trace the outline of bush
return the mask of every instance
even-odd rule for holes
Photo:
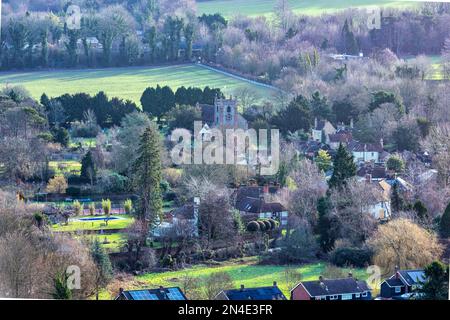
[[[46,190],[50,193],[63,193],[67,192],[68,188],[68,184],[64,176],[57,176],[49,180]]]
[[[271,224],[271,230],[273,230],[277,229],[278,225],[277,226],[277,221],[276,221],[272,219],[268,219],[267,221]]]
[[[331,254],[331,262],[336,265],[342,267],[346,266],[350,266],[362,268],[369,264],[373,256],[373,252],[369,249],[361,249],[357,248],[341,247],[343,248],[338,248],[334,250]]]
[[[440,231],[442,236],[445,237],[450,237],[450,203],[449,203],[444,212],[440,220]]]
[[[133,206],[132,205],[132,200],[130,199],[126,199],[124,203],[124,209],[127,214],[131,214]]]
[[[128,178],[117,173],[107,170],[101,170],[98,175],[98,186],[101,192],[106,193],[119,193],[127,191],[130,183]]]
[[[69,185],[72,184],[82,184],[88,182],[87,180],[77,175],[70,175],[69,177],[68,175],[67,181]]]
[[[262,221],[265,225],[265,230],[268,231],[272,230],[272,224],[267,220],[262,220]]]
[[[83,204],[82,204],[77,200],[76,199],[73,203],[73,207],[75,215],[78,216],[82,215],[83,213],[84,208]]]
[[[264,232],[265,230],[266,232],[266,224],[262,221],[261,220],[256,222],[259,224],[260,231]]]
[[[66,194],[69,196],[80,196],[81,194],[81,189],[77,187],[68,187],[66,190]]]
[[[260,228],[259,223],[255,221],[252,221],[248,223],[246,228],[248,232],[256,232],[260,230]]]

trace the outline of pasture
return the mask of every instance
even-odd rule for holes
[[[290,290],[298,281],[288,274],[286,270],[295,270],[303,281],[313,280],[317,280],[320,275],[331,278],[342,277],[346,277],[350,269],[333,267],[331,268],[325,263],[316,263],[300,265],[257,265],[258,259],[255,257],[241,259],[229,261],[217,266],[198,265],[193,267],[182,270],[159,273],[150,273],[134,277],[134,280],[124,285],[127,289],[148,287],[149,288],[156,288],[161,285],[166,287],[177,286],[183,288],[183,278],[187,276],[195,278],[197,283],[201,283],[204,278],[216,272],[225,272],[229,274],[232,279],[235,288],[239,288],[242,283],[247,287],[254,287],[271,286],[275,280],[288,299],[290,295]],[[363,269],[352,269],[353,275],[361,280],[367,279],[368,275]],[[102,299],[109,299],[115,294],[112,292],[102,291]]]
[[[184,86],[220,88],[227,95],[234,93],[236,89],[249,88],[259,97],[263,99],[270,99],[276,91],[266,88],[196,65],[186,65],[151,67],[136,67],[100,69],[42,71],[6,73],[0,73],[0,84],[22,85],[29,91],[34,98],[39,99],[44,92],[51,97],[59,96],[66,93],[72,94],[81,92],[93,94],[103,91],[110,97],[117,97],[131,100],[140,105],[140,98],[144,90],[148,87],[154,87],[158,84],[162,86],[167,84],[174,90],[179,87]]]
[[[413,7],[419,4],[413,1],[399,0],[395,1],[389,0],[288,0],[290,7],[296,14],[311,15],[320,15],[325,13],[329,13],[348,8],[362,8],[372,6],[394,7],[396,8]],[[249,16],[268,16],[272,15],[276,0],[197,0],[197,11],[199,15],[204,14],[222,13],[227,19],[237,14]]]

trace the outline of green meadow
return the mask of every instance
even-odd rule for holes
[[[394,7],[397,8],[414,7],[419,4],[413,1],[397,0],[398,1],[384,0],[288,0],[290,7],[296,14],[313,15],[320,15],[326,13],[331,13],[340,10],[352,7],[357,8],[362,8],[372,6]],[[273,13],[276,0],[197,0],[198,15],[205,13],[208,14],[220,13],[228,18],[238,14],[249,16],[269,16]]]
[[[88,221],[82,221],[78,218],[90,218],[91,216],[74,217],[70,219],[68,225],[62,224],[56,224],[52,225],[52,230],[58,232],[74,232],[107,230],[124,229],[130,226],[134,222],[134,218],[130,216],[126,215],[117,216],[121,219],[109,220],[107,225],[104,220]],[[96,218],[102,218],[99,216],[93,216]],[[115,217],[112,214],[111,217]]]
[[[0,73],[0,84],[22,85],[38,100],[44,91],[48,96],[53,97],[68,93],[76,93],[83,92],[91,94],[95,94],[100,91],[104,91],[109,97],[117,97],[131,100],[140,105],[140,98],[144,90],[148,87],[153,87],[157,85],[168,85],[174,90],[182,86],[221,88],[225,94],[233,94],[237,88],[250,88],[260,99],[269,99],[274,94],[274,90],[266,88],[214,71],[193,64],[191,65],[163,66],[159,67],[136,67],[101,69],[44,71],[6,73]]]
[[[271,286],[275,280],[287,298],[289,298],[292,287],[298,280],[289,279],[286,270],[294,270],[299,274],[302,281],[317,280],[321,274],[325,277],[333,278],[337,275],[328,275],[329,266],[325,263],[317,263],[298,265],[259,265],[257,258],[252,257],[238,260],[229,261],[217,266],[198,265],[193,267],[177,271],[172,271],[160,273],[152,273],[136,276],[133,282],[137,285],[136,289],[145,287],[152,288],[156,288],[162,285],[166,287],[178,286],[183,288],[183,277],[189,276],[195,278],[200,283],[206,277],[216,272],[225,272],[229,274],[233,281],[234,287],[238,289],[242,283],[246,287],[256,287]],[[331,267],[336,273],[336,269],[344,277],[350,270],[357,279],[366,280],[368,276],[364,269],[352,269]],[[102,299],[111,299],[112,297],[107,291],[103,291],[101,295]],[[131,283],[127,289],[133,289],[133,284]]]

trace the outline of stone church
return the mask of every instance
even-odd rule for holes
[[[215,127],[221,129],[239,129],[248,130],[248,124],[245,119],[238,111],[237,99],[230,96],[230,98],[215,98],[214,105],[200,104],[196,105],[201,108],[202,120],[204,124],[211,128]]]

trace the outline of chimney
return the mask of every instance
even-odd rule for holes
[[[352,128],[353,130],[354,126],[354,121],[352,117],[350,120],[350,128]]]
[[[384,142],[383,138],[380,138],[380,145],[383,150],[384,147]]]
[[[319,282],[321,282],[322,283],[324,279],[322,275],[320,275],[319,278]]]
[[[349,272],[348,275],[349,278],[353,278],[353,276],[352,272]]]
[[[245,288],[246,287],[242,284],[241,283],[240,289],[242,292]]]
[[[119,288],[119,294],[122,294],[124,290],[123,288]]]
[[[317,129],[318,125],[318,121],[317,117],[315,117],[314,122],[314,129]]]
[[[265,184],[267,185],[264,185],[263,189],[263,193],[266,195],[269,194],[269,185]]]
[[[277,282],[275,281],[273,281],[273,287],[277,287]]]
[[[365,175],[366,181],[366,182],[370,184],[371,182],[372,184],[372,175],[371,174],[367,174]]]
[[[395,266],[395,278],[398,279],[400,275],[399,272],[399,267],[397,266]]]

